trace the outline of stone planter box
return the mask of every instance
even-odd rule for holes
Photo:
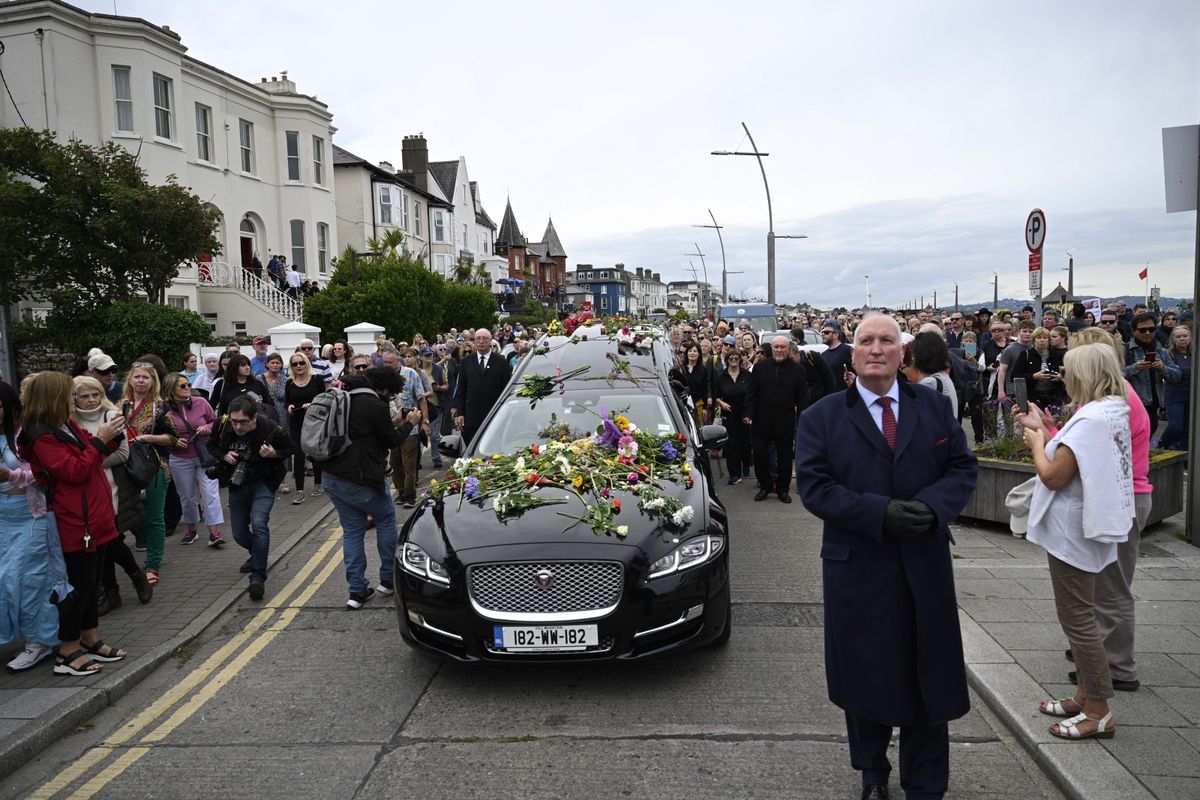
[[[1004,502],[1009,491],[1037,473],[1033,465],[980,457],[977,487],[960,516],[1007,525],[1010,516]],[[1182,511],[1184,507],[1184,471],[1186,464],[1186,454],[1181,452],[1164,452],[1151,455],[1149,479],[1153,487],[1153,507],[1147,523],[1148,527]]]

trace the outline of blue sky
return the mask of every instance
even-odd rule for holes
[[[77,0],[85,9],[144,17],[179,32],[192,55],[251,81],[286,69],[300,89],[330,104],[341,145],[365,157],[399,164],[402,135],[423,131],[437,160],[465,155],[488,212],[498,221],[509,196],[523,230],[537,236],[552,216],[572,263],[626,263],[684,279],[694,241],[701,243],[712,275],[721,263],[715,234],[690,226],[707,222],[710,207],[723,225],[734,290],[765,291],[766,208],[761,177],[752,158],[710,156],[712,149],[748,149],[740,123],[746,121],[766,159],[777,233],[806,234],[810,239],[778,242],[778,298],[828,304],[860,302],[868,273],[876,303],[900,302],[935,290],[976,300],[989,296],[993,269],[999,272],[1001,295],[1026,295],[1025,217],[1036,206],[1048,215],[1047,283],[1069,249],[1076,253],[1077,291],[1106,295],[1141,292],[1137,273],[1146,262],[1165,295],[1191,295],[1195,213],[1164,214],[1161,128],[1200,122],[1200,3],[1027,0],[826,3],[793,0],[740,5],[708,0],[579,4],[536,2],[430,4],[295,0],[287,4],[129,0]]]

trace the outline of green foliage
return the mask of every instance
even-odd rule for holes
[[[101,309],[82,312],[65,312],[56,308],[44,322],[22,323],[14,328],[13,341],[18,347],[35,342],[48,342],[81,356],[94,347],[99,347],[123,369],[138,356],[152,353],[161,356],[169,368],[177,367],[193,342],[204,345],[210,342],[210,328],[198,314],[186,310],[151,304],[138,300],[118,301]]]
[[[547,324],[556,318],[555,312],[535,301],[527,302],[522,312],[511,314],[504,319],[505,323],[514,325],[518,323],[527,328],[536,327]]]
[[[460,330],[485,326],[490,328],[496,322],[496,302],[494,297],[484,286],[446,283],[444,287],[442,320],[438,330],[447,331],[452,327]]]
[[[97,148],[74,139],[60,144],[51,132],[21,128],[0,130],[0,302],[9,303],[24,299],[49,300],[73,313],[101,308],[142,295],[160,304],[181,263],[204,253],[218,254],[221,248],[213,233],[220,221],[220,212],[205,204],[170,177],[164,185],[150,185],[134,154],[111,142]]]
[[[387,256],[377,258],[359,258],[353,271],[349,259],[339,259],[338,267],[326,289],[311,297],[305,302],[305,321],[322,329],[326,337],[340,333],[347,327],[365,321],[383,326],[390,336],[410,339],[418,330],[427,338],[432,338],[441,327],[446,299],[446,281],[409,255]]]

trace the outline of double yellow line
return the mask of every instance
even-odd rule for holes
[[[58,775],[35,790],[29,797],[49,800],[83,777],[119,748],[129,746],[128,750],[68,796],[73,800],[88,800],[147,753],[199,710],[243,669],[289,625],[321,586],[342,563],[341,550],[332,553],[341,541],[342,528],[336,527],[328,538],[302,568],[263,608],[243,629],[200,665],[148,707],[111,735],[65,767]],[[187,698],[167,719],[160,721],[178,703]],[[132,745],[133,740],[157,722],[159,723]]]

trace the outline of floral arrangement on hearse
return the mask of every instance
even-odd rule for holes
[[[428,494],[438,503],[457,495],[459,509],[464,501],[482,507],[489,500],[498,519],[505,521],[538,506],[566,504],[573,495],[586,507],[582,515],[557,512],[571,521],[563,532],[581,523],[588,523],[596,535],[627,536],[628,526],[619,522],[623,503],[635,498],[637,511],[660,520],[667,529],[684,530],[694,515],[693,507],[664,491],[669,483],[690,488],[695,485],[687,459],[687,437],[682,434],[656,435],[642,431],[624,415],[611,416],[602,408],[599,424],[593,434],[572,440],[566,435],[544,444],[536,443],[511,454],[495,454],[489,458],[459,458],[441,480],[432,480]]]

